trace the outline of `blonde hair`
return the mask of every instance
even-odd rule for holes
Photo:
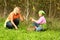
[[[13,11],[14,13],[18,13],[20,11],[20,7],[15,7]]]

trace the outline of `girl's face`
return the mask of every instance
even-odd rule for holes
[[[39,14],[39,17],[43,16],[41,15],[43,14]]]

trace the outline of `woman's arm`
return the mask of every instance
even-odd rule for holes
[[[6,25],[7,19],[4,24],[4,27],[6,27]]]
[[[23,21],[23,17],[20,13],[19,16],[21,17],[19,17],[21,21]]]
[[[15,29],[19,29],[17,27],[11,19],[11,23],[14,25]]]
[[[11,15],[11,22],[15,28],[16,29],[18,29],[14,22],[13,21],[13,15]]]
[[[9,21],[8,18],[7,18],[4,24],[4,27],[6,27],[6,23]]]

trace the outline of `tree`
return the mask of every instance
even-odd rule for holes
[[[49,11],[49,19],[51,16],[51,0],[50,0],[50,4]]]
[[[29,12],[29,0],[27,0],[27,4],[26,11],[27,9],[26,21],[28,20]]]
[[[7,0],[4,0],[4,18],[6,16],[7,10]]]

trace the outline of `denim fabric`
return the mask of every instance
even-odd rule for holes
[[[42,29],[42,27],[40,26],[36,28],[36,31],[41,31]]]
[[[34,26],[39,27],[39,24],[38,24],[34,22],[33,25]]]
[[[40,26],[41,25],[34,22],[33,25],[34,26],[36,26],[36,30],[35,28],[36,31],[41,31],[43,28]]]
[[[6,27],[10,29],[14,28],[14,27],[11,22],[12,21],[8,21],[6,24]],[[14,22],[17,27],[19,23],[19,19],[14,19],[13,22]]]

